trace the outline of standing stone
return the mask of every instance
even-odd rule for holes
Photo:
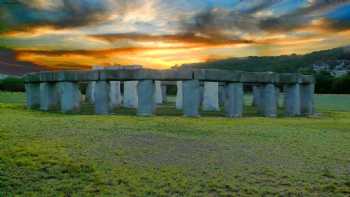
[[[167,102],[167,86],[166,85],[162,85],[161,87],[162,93],[163,103]]]
[[[200,87],[199,92],[199,105],[202,105],[204,98],[204,86],[200,84],[200,85],[199,89]]]
[[[58,89],[55,83],[42,82],[41,84],[40,82],[40,109],[44,111],[54,110],[54,109],[58,108],[59,102],[59,98]]]
[[[155,103],[155,93],[156,89],[155,84],[153,80],[142,80],[140,81],[139,81],[137,90],[138,92],[138,100],[137,115],[142,116],[152,116],[154,113],[156,104]]]
[[[109,83],[106,81],[97,81],[96,84],[94,93],[95,101],[95,113],[100,115],[109,114],[110,112],[110,90]]]
[[[110,81],[110,106],[112,110],[114,110],[119,107],[121,106],[122,102],[121,85],[120,87],[121,82],[119,81]]]
[[[188,81],[183,81],[183,112],[185,116],[190,117],[198,117],[199,115],[199,109],[200,103],[199,105],[200,97],[200,84],[198,80],[186,80]]]
[[[94,94],[95,90],[96,82],[94,81],[90,82],[89,82],[87,87],[86,96],[88,101],[92,104],[94,104],[95,100]]]
[[[244,101],[244,97],[243,84],[241,83],[228,83],[225,88],[226,95],[225,104],[225,111],[227,116],[230,117],[241,117],[243,113]]]
[[[284,87],[284,92],[285,92],[284,97],[284,101],[285,107],[284,105],[285,111],[285,115],[288,116],[297,116],[301,114],[300,107],[300,84],[296,83],[297,84],[286,84]]]
[[[161,81],[155,81],[155,88],[156,86],[155,93],[155,100],[156,104],[162,104],[163,102],[163,98],[161,86],[162,86],[161,83]]]
[[[255,106],[257,110],[257,113],[263,115],[264,113],[264,106],[263,99],[264,93],[263,95],[264,91],[264,86],[262,85],[256,85],[254,86],[253,87],[253,103]]]
[[[36,109],[40,107],[40,84],[38,83],[26,83],[25,86],[26,94],[27,108],[30,109]]]
[[[219,105],[222,106],[224,105],[225,101],[225,97],[226,95],[224,86],[220,85],[219,86]]]
[[[202,108],[205,111],[220,111],[219,102],[219,83],[217,82],[204,82],[204,88]]]
[[[274,84],[265,84],[263,88],[263,97],[262,95],[263,115],[266,117],[275,117],[277,116],[276,93],[276,88]]]
[[[280,105],[279,104],[280,93],[280,91],[279,87],[276,87],[276,103],[277,109]]]
[[[138,100],[137,89],[138,81],[125,81],[124,84],[124,93],[123,106],[129,108],[137,108],[138,104]]]
[[[176,103],[176,109],[182,109],[183,107],[183,82],[181,81],[177,81],[177,88]]]
[[[80,102],[81,96],[78,84],[73,82],[59,82],[58,84],[59,88],[61,110],[61,112],[66,113],[78,112],[80,109]]]
[[[300,100],[301,110],[301,114],[304,115],[310,115],[314,114],[315,110],[314,109],[314,93],[315,85],[313,84],[301,84],[300,91],[301,96],[300,94],[301,102]]]

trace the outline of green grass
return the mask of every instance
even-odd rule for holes
[[[135,111],[123,109],[111,116],[99,116],[91,115],[91,106],[85,104],[81,115],[67,115],[26,110],[23,104],[24,95],[16,93],[0,93],[0,196],[177,196],[265,196],[350,196],[350,106],[349,95],[320,95],[316,97],[317,110],[322,114],[318,117],[306,118],[286,118],[281,116],[276,119],[255,117],[253,108],[247,107],[246,118],[233,119],[217,116],[223,113],[206,113],[202,118],[182,118],[181,112],[173,109],[173,104],[162,106],[158,111],[159,116],[144,118],[131,115]]]

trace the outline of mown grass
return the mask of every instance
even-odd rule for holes
[[[182,118],[180,112],[173,109],[173,104],[162,106],[158,111],[159,116],[145,118],[132,116],[133,111],[124,109],[111,116],[99,116],[91,115],[91,106],[85,105],[81,115],[67,115],[26,110],[23,104],[24,98],[23,94],[0,93],[0,196],[133,196],[260,196],[264,195],[301,196],[350,196],[350,107],[349,96],[321,95],[316,98],[317,108],[321,113],[320,117],[304,118],[286,118],[281,116],[276,119],[255,117],[253,108],[247,107],[246,118],[230,119],[218,116],[221,113],[208,113],[200,118]]]

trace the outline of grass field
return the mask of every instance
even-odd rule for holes
[[[320,95],[316,97],[316,107],[321,116],[306,118],[291,118],[279,117],[275,119],[254,116],[254,109],[248,106],[244,118],[232,119],[221,117],[222,113],[206,113],[200,118],[186,118],[179,116],[182,112],[174,110],[171,104],[161,107],[158,111],[159,116],[145,118],[132,116],[133,111],[124,109],[111,116],[99,116],[91,115],[91,106],[84,105],[81,115],[67,115],[26,110],[24,106],[24,95],[20,93],[4,93],[0,94],[0,196],[142,196],[277,196],[350,196],[350,95]],[[246,98],[248,104],[251,98]]]

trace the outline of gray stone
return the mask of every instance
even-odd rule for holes
[[[176,102],[176,109],[182,109],[183,107],[183,82],[181,81],[177,81],[177,87]]]
[[[301,75],[301,83],[306,84],[315,84],[315,77],[311,75]]]
[[[56,85],[56,83],[43,82],[41,83],[40,84],[40,109],[44,111],[54,110],[58,108],[59,106],[59,93],[58,88]]]
[[[228,83],[225,87],[226,96],[225,103],[225,111],[227,116],[230,117],[241,117],[243,113],[244,99],[243,83]]]
[[[138,84],[138,89],[137,87],[138,93],[138,101],[137,114],[140,116],[151,116],[154,114],[156,105],[154,95],[155,97],[155,84],[153,80],[140,80]]]
[[[300,85],[297,83],[293,84],[286,84],[284,87],[284,101],[285,115],[288,116],[298,116],[301,114],[300,107]]]
[[[137,108],[138,104],[137,86],[138,82],[139,81],[125,81],[124,84],[124,93],[123,102],[123,106],[129,108]]]
[[[25,86],[26,94],[27,108],[32,109],[38,109],[40,106],[40,84],[38,83],[26,83]]]
[[[225,86],[221,85],[219,87],[219,104],[220,106],[224,106],[226,94],[225,91]]]
[[[261,83],[260,85],[255,85],[253,88],[253,101],[257,110],[257,113],[263,115],[264,113],[264,106],[263,99],[264,93],[263,95],[264,91],[264,87]]]
[[[110,106],[110,87],[108,82],[106,81],[97,81],[94,93],[95,101],[94,107],[95,105],[95,113],[100,115],[109,114],[111,109]]]
[[[219,83],[217,82],[204,82],[204,96],[202,105],[202,109],[205,111],[220,111],[219,102]]]
[[[263,91],[262,101],[263,109],[263,115],[266,117],[276,117],[277,115],[277,111],[276,92],[276,88],[274,84],[268,83],[269,84],[264,84]]]
[[[120,81],[110,81],[110,106],[112,110],[114,110],[119,107],[121,106],[122,102],[121,83]]]
[[[156,86],[155,93],[155,100],[156,104],[162,104],[163,102],[163,98],[161,86],[162,86],[161,83],[161,81],[155,81],[155,88]]]
[[[242,72],[240,71],[219,70],[217,70],[219,69],[201,69],[197,70],[194,70],[194,79],[204,81],[216,81],[214,82],[221,81],[234,82],[238,82],[241,80]]]
[[[199,116],[199,109],[200,103],[199,105],[200,95],[200,85],[198,80],[186,80],[188,81],[183,81],[183,110],[184,116],[191,117],[195,117]]]
[[[241,76],[241,82],[248,83],[278,83],[279,81],[279,76],[277,73],[267,72],[243,72]]]
[[[283,84],[292,84],[301,83],[302,79],[302,75],[301,74],[293,73],[281,73],[283,74],[279,74],[279,82]]]
[[[314,95],[315,85],[313,84],[301,84],[300,89],[300,94],[301,102],[300,100],[301,110],[301,114],[304,115],[310,115],[314,114],[315,111],[314,106]]]
[[[38,82],[40,82],[40,73],[31,73],[24,76],[24,82],[30,84]]]
[[[95,102],[95,97],[94,95],[96,83],[95,81],[90,81],[92,82],[89,82],[87,87],[86,94],[87,99],[89,103],[94,104]]]
[[[193,75],[193,72],[189,70],[161,70],[145,69],[127,70],[129,69],[121,70],[110,70],[107,69],[100,71],[100,79],[103,80],[166,80],[170,81],[181,80],[185,80],[192,79]]]
[[[163,103],[166,103],[167,101],[167,85],[163,84],[162,84],[161,88],[162,92]]]
[[[80,105],[81,95],[78,84],[73,82],[59,82],[57,84],[59,88],[61,112],[65,113],[69,113],[78,112],[80,109]]]

